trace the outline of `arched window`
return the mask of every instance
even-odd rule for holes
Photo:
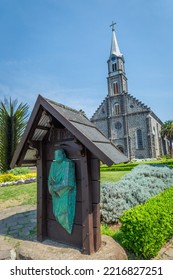
[[[139,149],[143,149],[143,139],[142,130],[140,129],[139,128],[136,132],[136,148]]]
[[[117,101],[117,103],[115,103],[114,108],[115,115],[121,114],[120,113],[120,105]]]
[[[118,83],[116,82],[114,83],[113,84],[113,90],[114,94],[118,94]]]
[[[117,65],[118,64],[114,63],[112,65],[112,70],[113,72],[117,71]]]

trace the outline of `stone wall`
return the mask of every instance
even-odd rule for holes
[[[161,127],[161,122],[158,117],[154,115],[150,108],[134,97],[129,94],[120,95],[119,94],[114,96],[106,97],[96,111],[91,120],[94,122],[98,129],[116,145],[116,146],[121,148],[124,152],[130,159],[139,158],[155,158],[159,157],[164,154],[162,141],[160,133]],[[142,137],[143,147],[139,148],[137,144],[137,130],[140,129],[142,133]],[[120,114],[116,114],[114,108],[117,101],[120,105]]]

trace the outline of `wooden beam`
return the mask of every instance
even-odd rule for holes
[[[46,206],[46,189],[47,187],[45,175],[46,174],[45,165],[45,152],[44,154],[45,147],[43,142],[40,142],[40,146],[39,150],[40,156],[38,160],[37,161],[37,240],[41,242],[45,239],[47,235],[46,220],[47,211]]]
[[[82,202],[82,252],[85,254],[92,254],[94,251],[94,240],[93,223],[93,219],[92,202],[90,198],[91,192],[90,187],[91,187],[89,179],[88,165],[87,160],[87,155],[85,152],[85,156],[81,157],[81,182]]]
[[[45,130],[47,131],[51,128],[49,127],[43,126],[39,125],[38,126],[37,124],[36,129]]]
[[[18,145],[13,157],[12,161],[10,165],[11,168],[14,168],[15,164],[19,167],[22,163],[28,148],[29,148],[28,140],[29,141],[31,140],[37,126],[42,114],[43,110],[43,109],[40,105],[38,99],[37,101],[34,108],[23,135],[22,136],[21,142]]]

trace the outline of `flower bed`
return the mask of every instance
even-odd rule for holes
[[[26,184],[31,183],[36,181],[36,173],[31,173],[20,175],[15,175],[11,173],[7,173],[5,174],[0,174],[0,187],[10,186],[15,185]]]

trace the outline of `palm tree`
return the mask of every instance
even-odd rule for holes
[[[172,152],[173,136],[173,120],[170,120],[166,121],[166,122],[162,124],[161,129],[161,134],[164,138],[166,136],[169,141],[170,155],[172,158]]]
[[[10,169],[10,163],[12,159],[15,150],[23,132],[27,122],[28,116],[28,112],[29,106],[26,104],[20,103],[18,107],[17,104],[18,103],[17,99],[13,100],[12,102],[11,97],[9,101],[5,98],[4,97],[4,102],[0,101],[0,172],[5,172]]]

